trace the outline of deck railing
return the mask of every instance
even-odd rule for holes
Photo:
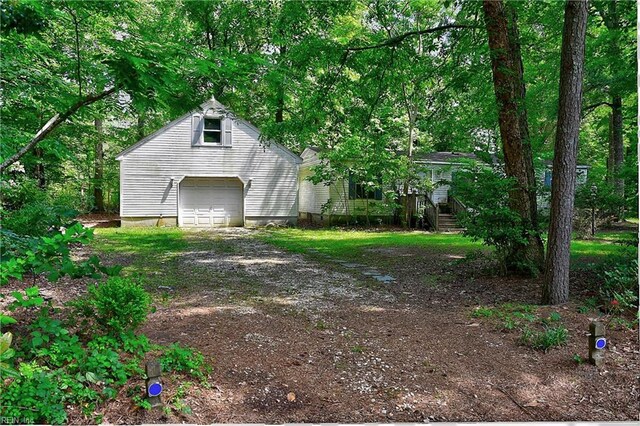
[[[455,216],[460,213],[463,212],[467,211],[467,206],[455,197],[450,195],[449,198],[449,203],[451,210],[452,215]]]
[[[433,203],[429,195],[425,195],[424,212],[424,216],[427,223],[432,227],[435,232],[439,231],[439,206]]]

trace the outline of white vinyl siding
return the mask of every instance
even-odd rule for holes
[[[306,179],[309,176],[313,175],[313,167],[319,165],[320,161],[317,152],[310,150],[306,150],[302,153],[303,163],[300,168],[299,190],[300,204],[300,214],[310,213],[315,214],[336,215],[340,216],[349,214],[354,215],[364,215],[367,208],[367,200],[360,199],[354,200],[349,200],[348,195],[349,187],[348,180],[340,180],[330,185],[322,183],[315,185],[310,181]],[[369,210],[373,212],[373,206],[376,202],[380,206],[384,201],[374,200],[369,200]],[[331,199],[331,204],[329,208],[323,212],[323,206]]]
[[[329,198],[330,190],[329,186],[323,184],[315,185],[310,181],[305,178],[313,174],[309,167],[303,167],[300,172],[299,193],[300,200],[299,201],[300,205],[299,209],[301,213],[310,213],[319,214],[322,212],[322,208]]]
[[[450,182],[452,178],[452,167],[448,166],[442,167],[435,166],[431,169],[432,175],[432,182],[438,186],[433,190],[431,197],[432,202],[437,203],[448,203],[448,193],[451,185],[446,184],[442,184],[438,185],[438,182],[442,181],[442,180]]]
[[[259,142],[259,135],[255,128],[244,122],[225,118],[222,123],[225,148],[206,146],[193,142],[200,136],[203,123],[202,116],[195,113],[177,121],[144,143],[120,156],[121,190],[121,217],[176,217],[178,213],[178,183],[187,176],[196,177],[222,177],[237,178],[244,182],[244,219],[251,217],[270,218],[296,218],[297,214],[298,157],[276,144],[265,146]]]

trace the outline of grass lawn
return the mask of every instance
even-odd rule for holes
[[[183,238],[184,232],[179,228],[158,228],[146,227],[144,228],[100,228],[95,230],[96,240],[92,245],[100,252],[113,253],[147,255],[159,255],[163,256],[169,253],[174,253],[185,249],[187,245],[187,241]]]
[[[311,249],[320,252],[347,259],[353,259],[360,258],[369,248],[389,248],[408,247],[423,248],[429,251],[437,251],[455,254],[465,254],[478,249],[491,250],[481,244],[459,234],[440,234],[436,233],[389,231],[378,232],[335,229],[309,230],[292,228],[273,230],[263,236],[264,240],[275,245],[293,252],[304,253]],[[600,262],[613,257],[622,256],[628,247],[618,243],[631,238],[630,233],[608,232],[598,233],[596,239],[590,240],[573,240],[571,248],[572,261],[578,264]]]

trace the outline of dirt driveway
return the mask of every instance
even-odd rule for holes
[[[188,233],[189,249],[179,253],[173,265],[157,274],[175,274],[175,288],[158,290],[160,303],[142,331],[157,343],[179,342],[202,350],[214,367],[209,386],[192,384],[183,400],[192,412],[167,416],[161,413],[123,408],[123,398],[108,405],[104,422],[120,423],[159,422],[227,423],[449,421],[637,420],[639,347],[633,331],[612,331],[606,368],[598,370],[588,365],[578,365],[571,359],[574,353],[586,354],[588,318],[569,305],[560,310],[571,336],[567,346],[544,353],[517,344],[517,336],[470,316],[480,297],[499,300],[505,289],[526,298],[528,281],[469,280],[450,263],[438,262],[438,254],[422,254],[423,258],[410,257],[412,253],[372,253],[361,268],[322,257],[288,253],[262,241],[253,231],[238,229],[229,231]],[[363,273],[386,255],[402,259],[395,270],[382,271],[395,277],[395,282],[382,283]],[[169,395],[181,383],[168,383]],[[433,281],[424,278],[435,271],[439,274]]]

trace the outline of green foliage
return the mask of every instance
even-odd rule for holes
[[[532,347],[533,349],[545,351],[552,347],[564,345],[568,338],[568,330],[561,325],[561,315],[557,312],[551,312],[546,318],[541,318],[536,313],[537,308],[532,305],[506,303],[493,308],[480,306],[474,309],[471,315],[475,318],[486,318],[496,323],[499,328],[504,331],[518,330],[521,332],[520,343]]]
[[[19,235],[44,236],[48,234],[52,231],[72,224],[72,220],[77,216],[78,211],[62,206],[57,206],[44,202],[33,202],[25,205],[18,210],[5,210],[3,216],[3,229],[11,231]]]
[[[15,350],[11,348],[12,340],[13,335],[9,332],[6,332],[0,336],[0,377],[18,377],[17,371],[9,364],[11,360],[15,354]]]
[[[575,363],[579,365],[581,365],[585,363],[585,360],[578,354],[574,354],[572,358]]]
[[[614,264],[603,272],[604,277],[602,286],[600,288],[600,294],[603,299],[609,301],[613,306],[615,310],[638,310],[638,261],[635,259],[628,262]]]
[[[192,409],[185,403],[185,398],[187,391],[194,385],[190,382],[184,382],[179,385],[175,393],[164,408],[166,413],[169,414],[172,410],[180,414],[187,415],[192,414]]]
[[[535,314],[535,307],[531,305],[505,303],[497,307],[492,308],[480,306],[474,309],[472,313],[472,317],[477,318],[492,318],[500,323],[503,330],[509,331],[520,328],[525,324],[534,322],[538,320]]]
[[[586,299],[582,302],[582,303],[578,308],[578,312],[584,314],[588,313],[597,309],[598,305],[598,298],[594,297],[590,297]]]
[[[151,309],[151,297],[144,289],[140,282],[131,278],[117,277],[109,277],[106,282],[97,284],[89,287],[88,296],[72,304],[76,309],[76,313],[94,322],[100,331],[108,335],[119,337],[125,335],[129,335],[145,321]]]
[[[483,307],[478,307],[473,311],[472,316],[475,318],[487,318],[496,315],[496,311],[494,309]]]
[[[617,194],[614,186],[604,180],[598,180],[595,176],[590,176],[586,184],[580,185],[576,188],[573,230],[581,239],[591,235],[594,227],[596,230],[603,226],[611,223],[618,214],[625,203],[623,197]]]
[[[352,353],[360,354],[364,352],[364,347],[360,345],[356,345],[352,347],[351,350]]]
[[[70,405],[79,405],[87,415],[92,414],[98,404],[117,395],[115,388],[124,384],[130,377],[143,375],[140,365],[143,356],[150,348],[148,338],[131,333],[121,334],[118,338],[107,335],[102,336],[80,329],[73,332],[64,324],[73,323],[61,311],[39,301],[37,289],[33,288],[26,291],[27,297],[19,293],[13,295],[18,297],[11,305],[13,309],[29,309],[40,306],[40,310],[34,321],[27,325],[28,336],[22,338],[16,355],[21,361],[17,371],[4,377],[12,377],[0,395],[0,404],[7,407],[11,416],[38,423],[62,423],[66,421],[65,406]],[[11,343],[4,336],[0,341],[0,367],[5,373],[4,362],[15,356],[12,349],[7,349]],[[10,366],[7,373],[12,373]]]
[[[182,346],[178,343],[174,343],[166,349],[160,359],[162,370],[166,372],[180,372],[185,373],[204,381],[206,377],[211,371],[211,366],[207,364],[202,354],[191,348]]]
[[[452,193],[459,199],[465,202],[467,210],[458,214],[457,218],[460,224],[465,227],[464,234],[493,248],[504,271],[511,270],[522,272],[529,275],[537,273],[537,266],[528,263],[525,259],[520,259],[513,255],[518,249],[526,245],[530,235],[534,235],[539,231],[532,228],[531,224],[523,222],[519,214],[510,208],[508,195],[514,185],[514,181],[503,176],[500,171],[479,165],[470,165],[458,170],[454,175],[452,183]]]
[[[10,278],[22,279],[23,275],[27,273],[39,274],[44,272],[50,281],[56,281],[65,274],[75,278],[85,276],[99,277],[103,274],[116,275],[120,272],[121,267],[107,267],[101,264],[97,256],[91,256],[88,260],[80,261],[74,261],[71,257],[71,247],[78,244],[85,244],[93,239],[93,230],[84,227],[77,222],[64,229],[51,231],[47,236],[33,237],[25,237],[6,231],[2,233],[2,259],[0,263],[0,284],[6,284]]]
[[[521,343],[534,349],[546,351],[551,348],[565,345],[568,339],[568,330],[562,326],[551,327],[546,325],[542,331],[534,331],[528,328],[524,328],[520,339]]]
[[[19,377],[11,381],[0,394],[0,404],[3,408],[3,417],[20,419],[20,423],[31,424],[42,423],[61,424],[66,423],[67,415],[64,408],[65,400],[65,392],[60,386],[60,376],[46,368],[33,363],[24,363],[20,365]]]

